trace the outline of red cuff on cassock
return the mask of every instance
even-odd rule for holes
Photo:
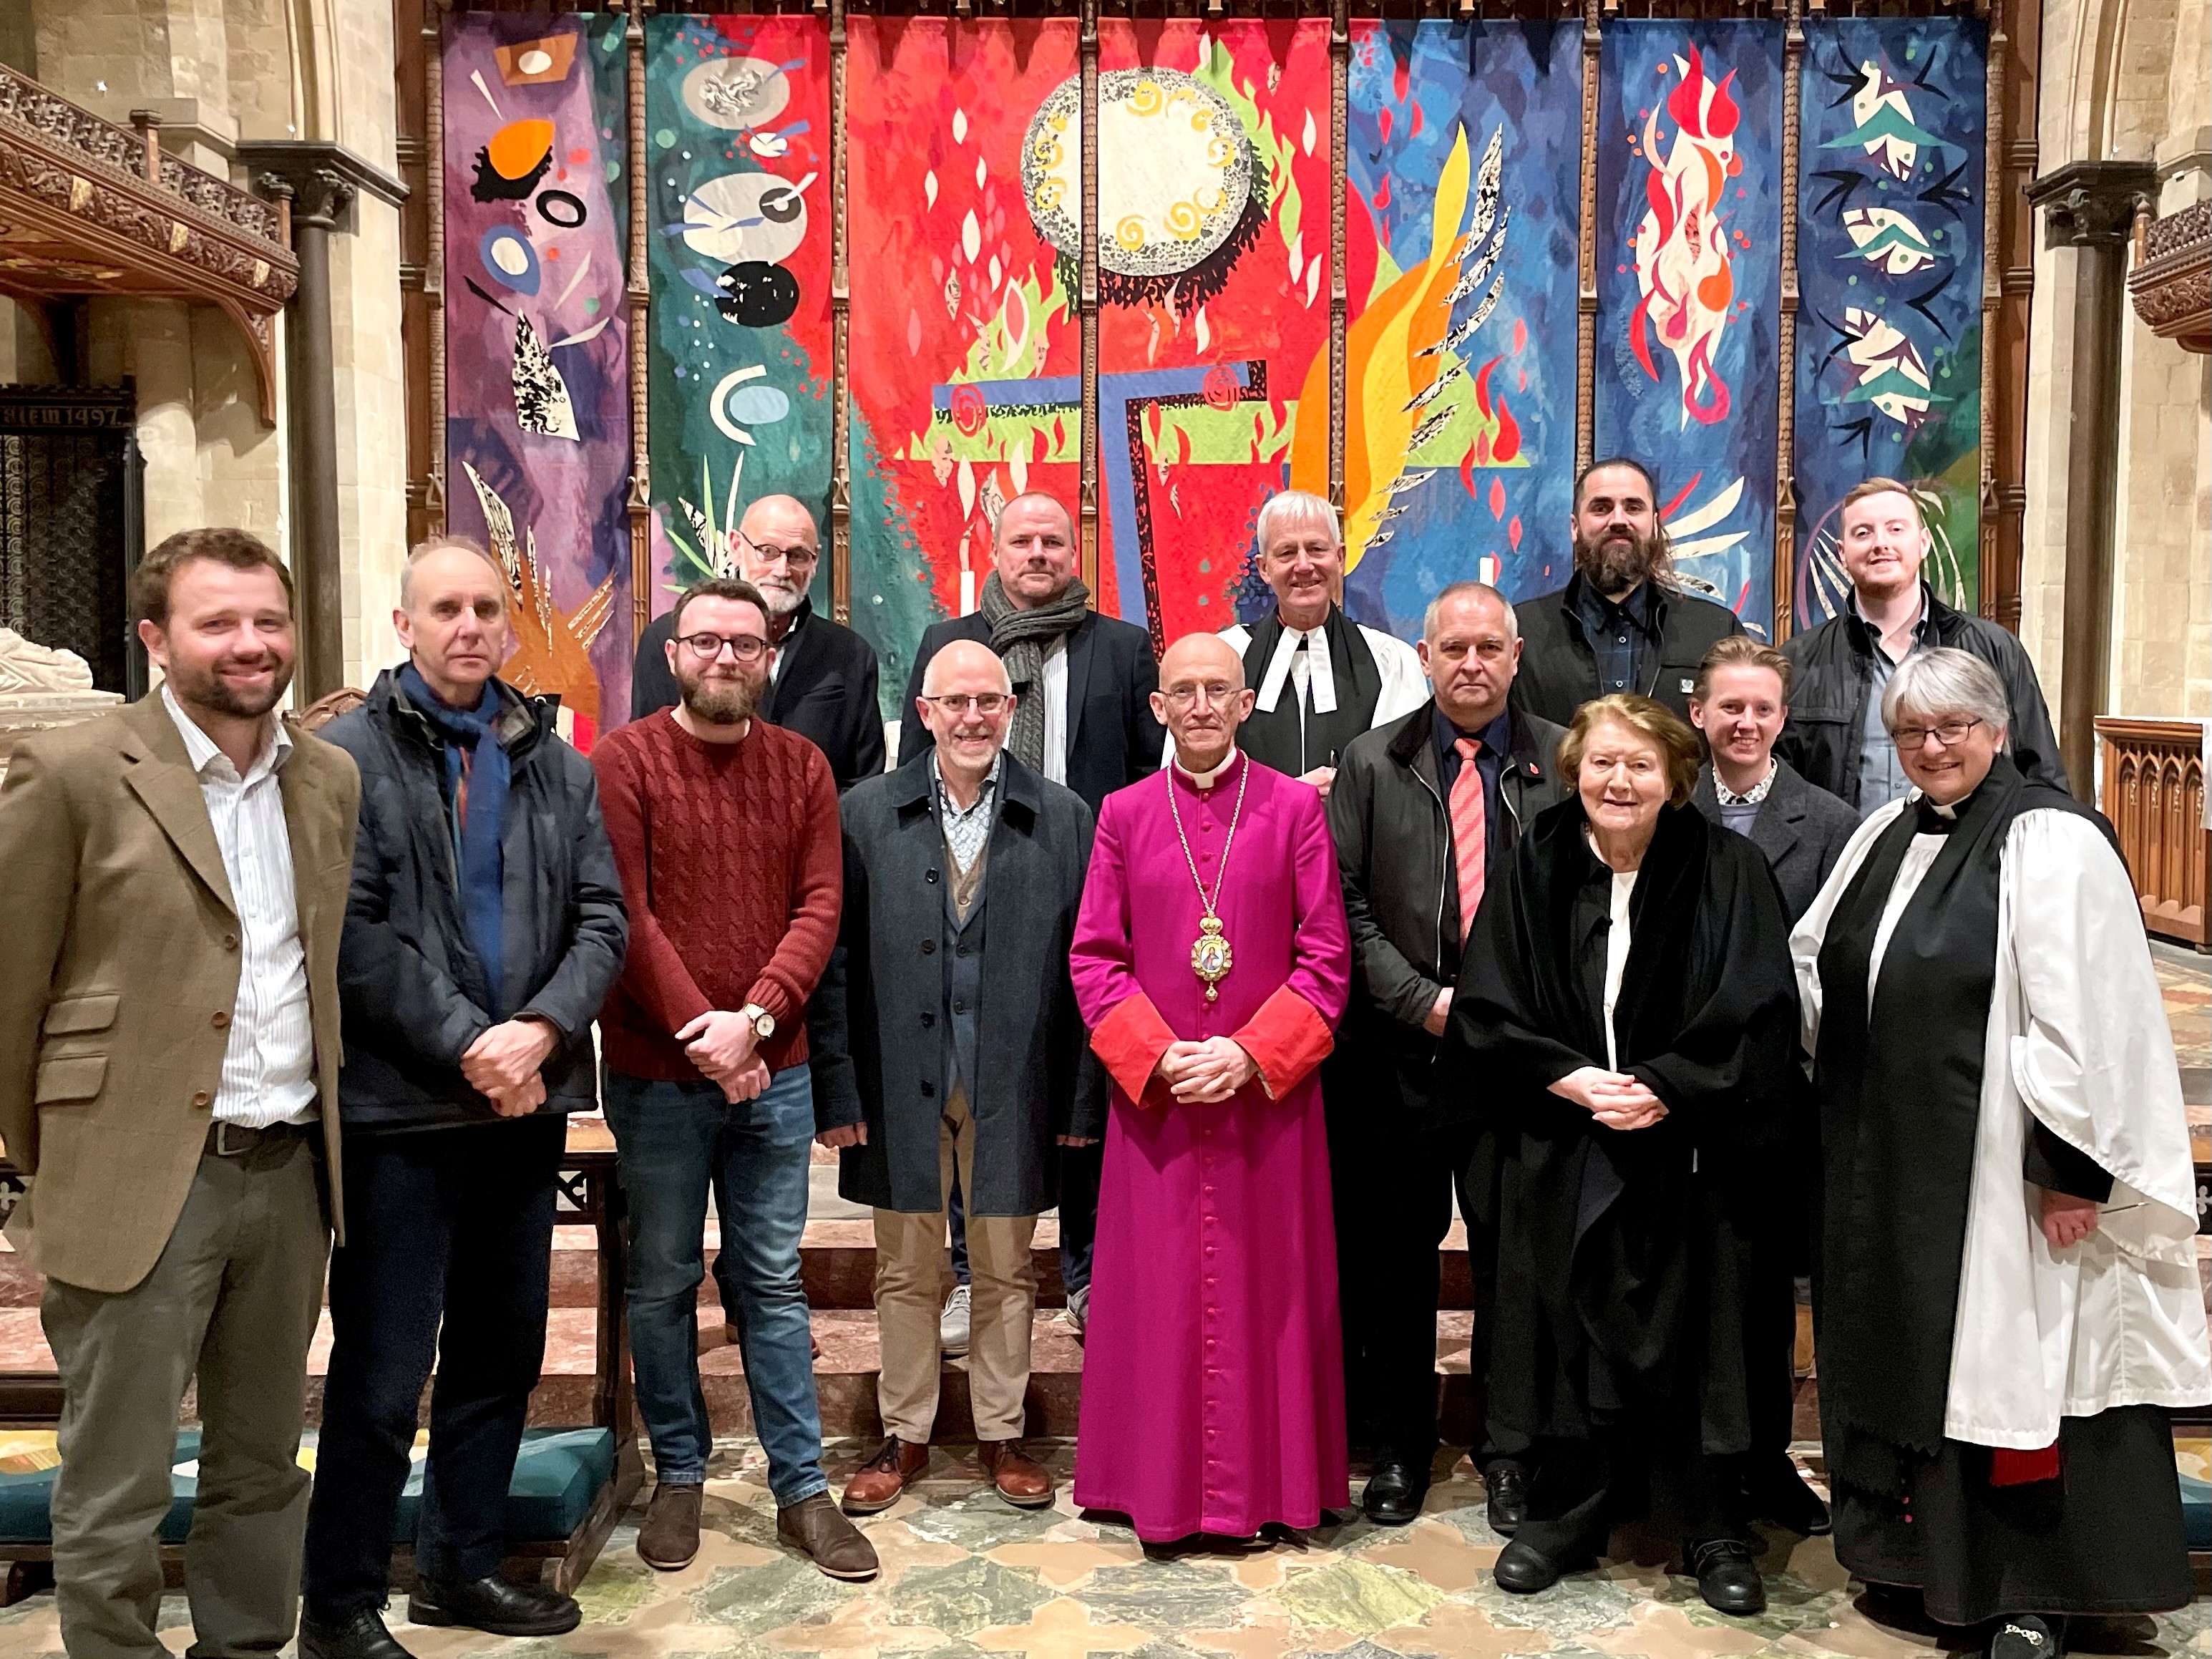
[[[1271,1099],[1279,1099],[1305,1078],[1333,1049],[1333,1037],[1326,1022],[1312,1005],[1286,986],[1275,991],[1233,1038],[1255,1060],[1262,1086]]]
[[[1162,1056],[1176,1038],[1148,997],[1140,992],[1129,996],[1114,1008],[1091,1033],[1091,1045],[1114,1081],[1132,1102],[1142,1106],[1146,1087]]]
[[[1999,1487],[2025,1485],[2057,1479],[2061,1472],[2058,1442],[2044,1448],[2030,1450],[1998,1448],[1992,1450],[1990,1485]]]

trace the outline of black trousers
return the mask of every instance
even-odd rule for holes
[[[1702,1449],[1694,1412],[1662,1419],[1655,1414],[1602,1425],[1592,1439],[1540,1439],[1529,1452],[1528,1516],[1515,1536],[1547,1555],[1563,1559],[1603,1552],[1612,1527],[1626,1520],[1645,1519],[1653,1531],[1691,1545],[1720,1538],[1747,1539],[1736,1493],[1741,1468],[1738,1457],[1707,1455]]]
[[[1333,1085],[1328,1113],[1349,1427],[1352,1439],[1425,1468],[1437,1446],[1437,1312],[1440,1285],[1439,1250],[1449,1229],[1455,1188],[1468,1224],[1468,1250],[1475,1283],[1476,1317],[1470,1368],[1478,1379],[1485,1373],[1495,1278],[1495,1203],[1480,1188],[1486,1170],[1494,1190],[1495,1165],[1479,1156],[1488,1139],[1465,1126],[1414,1132],[1379,1129],[1359,1110],[1365,1094],[1348,1076]],[[1476,1449],[1477,1462],[1486,1466],[1500,1450],[1488,1444]]]
[[[328,1295],[333,1332],[307,1536],[304,1593],[307,1616],[326,1625],[386,1602],[397,1508],[408,1473],[422,1391],[435,1362],[428,1453],[416,1541],[417,1577],[443,1582],[477,1580],[496,1571],[505,1549],[505,1507],[531,1395],[539,1380],[546,1333],[555,1192],[566,1126],[560,1116],[534,1116],[513,1122],[347,1136],[343,1147],[347,1243],[332,1255]]]

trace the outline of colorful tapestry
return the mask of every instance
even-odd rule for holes
[[[1353,22],[1349,85],[1347,262],[1351,298],[1346,403],[1346,608],[1362,622],[1417,639],[1427,601],[1453,580],[1487,580],[1518,599],[1558,586],[1568,568],[1576,408],[1582,27],[1578,22]],[[1327,424],[1302,425],[1294,473],[1303,486],[1326,493]],[[1307,391],[1314,407],[1326,408],[1326,379]]]
[[[1755,635],[1771,637],[1777,476],[1783,24],[1766,21],[1608,20],[1603,32],[1597,133],[1598,300],[1594,447],[1639,459],[1654,470],[1678,573],[1691,589],[1729,605]]]
[[[1037,228],[1031,199],[1079,240],[1079,122],[1038,114],[1078,71],[1076,21],[855,16],[850,20],[847,62],[850,247],[855,275],[850,307],[853,623],[878,647],[886,702],[901,698],[919,636],[929,622],[971,611],[992,566],[993,527],[1005,502],[1030,489],[1051,493],[1074,512],[1079,501],[1081,423],[1080,333],[1075,313],[1076,267]]]
[[[1104,517],[1101,543],[1101,605],[1151,626],[1157,644],[1193,630],[1222,629],[1264,598],[1253,553],[1257,507],[1285,483],[1304,407],[1325,449],[1328,430],[1329,75],[1326,21],[1105,21],[1100,22],[1100,449]],[[1030,207],[1042,233],[1066,254],[1076,247],[1064,189],[1073,155],[1036,173]],[[1080,109],[1076,82],[1064,82],[1039,118],[1045,125]]]
[[[1849,588],[1837,551],[1838,512],[1842,495],[1864,477],[1886,474],[1910,483],[1919,500],[1935,544],[1923,574],[1948,601],[1973,610],[1978,569],[1986,24],[1976,18],[1808,18],[1802,82],[1795,468],[1799,507],[1796,624],[1808,628],[1835,614]]]
[[[446,244],[447,523],[454,532],[482,539],[508,575],[519,650],[501,672],[525,690],[560,696],[564,722],[580,748],[627,714],[630,654],[630,562],[625,507],[632,441],[624,283],[627,243],[627,70],[621,16],[461,13],[448,17],[442,66],[444,108],[443,209]]]
[[[826,22],[811,15],[661,15],[646,19],[646,140],[650,293],[649,428],[656,612],[692,581],[734,568],[733,532],[746,505],[767,495],[789,494],[806,504],[827,534],[832,412],[829,43]]]

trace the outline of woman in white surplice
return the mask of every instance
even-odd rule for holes
[[[1992,1620],[1992,1659],[2053,1659],[2063,1650],[2065,1614],[2160,1611],[2185,1605],[2191,1593],[2167,1409],[2212,1399],[2190,1152],[2172,1042],[2130,879],[2101,817],[2029,777],[2005,752],[2008,698],[1995,672],[1970,653],[1936,648],[1908,657],[1886,690],[1881,712],[1915,790],[1864,823],[1791,939],[1823,1129],[1823,1209],[1817,1287],[1820,1393],[1838,1561],[1870,1584],[1920,1589],[1928,1615],[1953,1625]]]

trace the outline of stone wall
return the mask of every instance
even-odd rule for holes
[[[2212,717],[2212,361],[2154,336],[2130,313],[2123,333],[2111,670],[2100,706],[2115,714]],[[2212,0],[2052,0],[2045,9],[2039,120],[2039,173],[2075,160],[2150,159],[2160,164],[2161,212],[2212,194]],[[2069,419],[2075,255],[2070,249],[2038,252],[2031,331],[2022,632],[2055,706],[2060,677],[2068,455],[2074,439]]]
[[[303,138],[335,142],[386,174],[396,173],[392,6],[377,0],[27,0],[0,36],[0,57],[69,98],[118,123],[139,108],[161,115],[164,145],[196,165],[251,186],[234,155],[239,141]],[[90,306],[88,378],[100,382],[130,375],[138,392],[149,545],[178,529],[223,521],[254,531],[294,562],[286,386],[274,428],[260,422],[252,363],[229,322],[216,309],[175,301],[100,300]],[[389,617],[405,546],[405,390],[402,367],[398,210],[363,193],[332,246],[332,304],[346,679],[361,685],[398,654]],[[0,381],[49,382],[57,373],[37,325],[10,302],[0,300]]]

